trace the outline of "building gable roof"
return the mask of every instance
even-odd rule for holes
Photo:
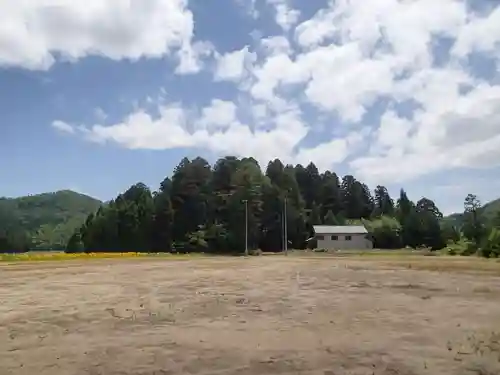
[[[367,229],[362,225],[356,225],[334,226],[322,225],[313,226],[315,234],[364,234],[368,233]]]

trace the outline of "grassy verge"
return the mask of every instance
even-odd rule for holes
[[[500,276],[500,260],[496,259],[486,259],[473,256],[467,257],[451,257],[444,256],[440,257],[411,257],[395,259],[383,259],[385,266],[419,270],[443,272],[476,273],[482,273],[491,275]]]
[[[13,254],[0,254],[0,262],[19,262],[42,261],[57,261],[80,260],[107,259],[148,259],[156,257],[162,257],[170,259],[190,259],[194,257],[199,257],[204,255],[202,254],[181,254],[159,253],[139,253],[135,252],[113,253],[78,253],[70,254],[62,252],[27,252],[29,253]]]
[[[469,256],[450,256],[442,252],[430,252],[425,250],[421,251],[417,250],[410,251],[406,250],[394,250],[390,251],[382,251],[351,254],[350,257],[354,259],[361,259],[379,261],[384,264],[392,266],[401,267],[418,270],[422,270],[442,272],[455,272],[486,273],[500,276],[500,259],[487,259],[473,255]]]
[[[299,258],[340,258],[348,260],[353,260],[361,262],[375,263],[376,267],[380,267],[388,269],[395,269],[395,268],[442,272],[472,273],[496,276],[500,276],[500,259],[487,259],[474,256],[449,256],[439,252],[431,253],[425,250],[415,250],[401,249],[399,250],[351,250],[327,253],[308,251],[294,251],[290,254]]]

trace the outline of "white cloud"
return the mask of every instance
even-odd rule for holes
[[[373,181],[401,181],[441,170],[455,167],[486,168],[500,165],[500,86],[480,85],[465,95],[459,95],[458,90],[441,100],[439,95],[434,95],[432,81],[428,87],[423,89],[422,100],[425,109],[419,111],[411,121],[397,117],[392,113],[387,113],[382,117],[377,139],[374,147],[390,146],[384,151],[373,152],[352,162],[351,165],[361,177]],[[425,100],[435,101],[426,111]],[[419,97],[418,92],[414,97]]]
[[[68,133],[72,134],[75,133],[75,130],[73,126],[65,122],[58,120],[51,122],[51,126],[55,129],[59,131],[64,133]]]
[[[380,122],[380,126],[377,131],[376,136],[376,141],[372,146],[372,152],[376,154],[379,153],[397,157],[403,155],[407,146],[406,142],[413,127],[411,121],[405,118],[400,118],[392,111],[386,111],[382,117]]]
[[[197,121],[198,128],[211,130],[216,129],[223,129],[232,125],[237,119],[236,113],[237,109],[236,105],[232,102],[214,99],[210,106],[203,108],[201,118]]]
[[[206,57],[211,55],[214,51],[214,47],[211,43],[207,42],[196,42],[192,44],[185,43],[177,53],[179,60],[179,64],[176,69],[175,72],[179,74],[193,74],[197,73],[201,71],[203,67],[203,61]]]
[[[112,142],[130,149],[151,149],[156,150],[189,147],[195,147],[219,153],[240,156],[252,156],[263,163],[275,158],[287,159],[294,154],[294,149],[306,135],[308,130],[301,118],[301,113],[297,109],[291,108],[268,120],[272,125],[272,130],[252,130],[248,124],[241,123],[236,117],[234,104],[220,100],[214,100],[210,106],[204,108],[198,118],[189,118],[188,113],[178,104],[171,104],[160,108],[160,115],[156,118],[140,109],[129,115],[123,122],[107,126],[95,125],[88,127],[74,126],[57,121],[55,122],[74,132],[78,131],[89,141],[100,143]],[[188,130],[188,119],[197,124],[195,130]]]
[[[313,160],[320,171],[321,170],[327,170],[333,165],[343,162],[354,150],[350,148],[355,147],[357,142],[361,142],[361,139],[353,139],[353,134],[345,138],[340,138],[334,139],[326,143],[323,143],[315,147],[301,149],[296,157],[297,162],[301,164],[306,165]]]
[[[109,126],[97,125],[82,131],[90,140],[115,142],[125,147],[161,149],[177,147],[197,147],[221,154],[252,156],[262,162],[278,157],[287,162],[315,162],[322,170],[344,162],[354,175],[371,183],[396,182],[452,168],[487,168],[500,165],[500,86],[481,77],[468,62],[467,56],[480,53],[500,65],[500,6],[485,14],[472,14],[464,0],[418,0],[410,1],[388,0],[333,0],[310,19],[298,24],[299,16],[286,0],[267,0],[273,8],[284,35],[273,35],[222,55],[215,52],[216,62],[214,81],[231,81],[240,89],[234,101],[215,99],[193,116],[179,104],[162,104],[159,118],[154,118],[143,110],[137,110],[120,123]],[[194,63],[197,47],[182,41],[191,39],[191,32],[176,42],[178,47],[191,46],[178,70],[183,73],[197,71],[200,65]],[[315,147],[304,147],[302,141],[311,132],[327,136]],[[438,43],[443,36],[452,42],[450,51],[441,50]],[[436,47],[443,62],[436,66]]]
[[[295,32],[295,39],[303,48],[311,48],[320,44],[326,39],[334,35],[336,28],[334,24],[334,15],[331,3],[329,8],[320,9],[313,18],[305,21],[296,27]]]
[[[142,110],[138,110],[129,115],[123,122],[108,126],[104,126],[98,124],[84,130],[85,136],[91,141],[104,143],[110,141],[131,149],[150,149],[157,150],[181,147],[188,147],[196,145],[196,137],[192,136],[186,129],[187,116],[184,110],[177,104],[171,104],[160,109],[160,117],[154,118],[149,114]]]
[[[276,54],[281,53],[288,54],[292,52],[290,42],[286,37],[282,36],[271,36],[273,37],[262,38],[260,43],[264,50],[269,54]]]
[[[185,54],[191,54],[190,46],[193,35],[193,16],[187,7],[187,0],[156,0],[140,1],[118,0],[21,0],[21,1],[0,1],[0,66],[18,66],[30,69],[47,69],[55,62],[57,54],[65,59],[76,60],[89,55],[101,55],[115,60],[126,59],[136,60],[142,57],[159,57],[170,54],[174,50],[182,47]]]
[[[275,18],[276,22],[284,31],[288,31],[292,26],[296,24],[300,16],[300,11],[292,8],[289,3],[289,0],[267,0],[267,3],[273,6],[275,10]]]
[[[369,179],[400,180],[447,168],[500,164],[494,151],[498,145],[496,136],[500,134],[499,107],[496,97],[497,87],[472,78],[465,64],[457,64],[456,57],[450,60],[450,64],[439,69],[432,66],[434,58],[431,44],[438,35],[457,39],[451,56],[460,56],[477,51],[493,52],[493,57],[500,58],[498,42],[500,33],[495,33],[500,7],[483,17],[468,15],[465,3],[453,0],[404,2],[393,0],[378,0],[369,2],[340,0],[330,3],[329,8],[321,10],[311,19],[297,26],[294,38],[303,48],[292,60],[287,53],[272,53],[254,72],[255,82],[250,91],[256,99],[275,102],[277,97],[287,97],[282,88],[288,84],[302,85],[305,99],[324,112],[337,113],[344,124],[353,123],[368,127],[375,125],[373,115],[367,119],[363,117],[379,99],[386,99],[396,104],[408,101],[415,103],[411,119],[400,117],[390,109],[381,117],[380,126],[367,153],[350,164],[355,172]],[[343,149],[342,142],[333,139],[304,154],[319,163],[319,154],[324,156],[329,148],[332,160],[337,160],[336,152]],[[329,144],[338,146],[335,151]],[[474,85],[476,89],[466,94]],[[460,142],[457,137],[462,134]]]
[[[311,102],[322,109],[329,111],[333,110],[337,111],[344,121],[359,122],[369,106],[374,103],[377,98],[390,93],[393,88],[393,81],[395,73],[393,62],[383,57],[377,59],[363,58],[358,46],[350,44],[339,47],[330,47],[326,49],[310,52],[308,58],[314,61],[308,64],[311,68],[311,77],[305,93]]]
[[[500,51],[500,7],[496,7],[487,17],[472,17],[471,21],[466,26],[462,28],[458,34],[457,40],[453,48],[452,53],[460,57],[463,57],[475,51],[496,53],[498,58]]]
[[[233,51],[217,57],[217,66],[215,72],[215,79],[219,81],[240,81],[245,77],[248,67],[252,64],[255,59],[255,55],[249,51],[248,46],[246,46],[240,50]]]

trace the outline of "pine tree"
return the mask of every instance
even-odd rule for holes
[[[212,200],[210,184],[212,173],[211,167],[205,159],[197,158],[191,161],[185,157],[175,170],[172,178],[171,197],[172,205],[175,215],[175,219],[173,229],[173,241],[181,243],[186,243],[190,233],[198,231],[201,225],[205,225],[209,218],[210,209],[209,204]]]
[[[312,225],[319,225],[323,224],[323,220],[321,218],[321,212],[319,206],[314,202],[313,202],[309,218],[309,223]]]
[[[383,186],[379,185],[375,188],[374,201],[374,208],[373,217],[379,217],[384,215],[387,216],[394,216],[394,203],[388,192],[387,188]]]
[[[324,219],[324,224],[327,225],[339,225],[339,223],[333,212],[330,209],[325,216]]]
[[[463,230],[465,237],[473,241],[477,249],[479,247],[481,240],[484,234],[484,228],[482,220],[480,216],[480,210],[482,206],[480,201],[476,196],[472,194],[468,194],[464,202],[464,212],[465,220]]]
[[[295,173],[297,182],[305,204],[305,208],[311,209],[314,202],[320,202],[321,199],[320,194],[321,185],[322,183],[320,175],[317,168],[314,163],[310,162],[305,169],[302,165],[297,165],[295,168]]]
[[[154,197],[154,212],[152,220],[151,247],[151,251],[156,252],[169,252],[172,248],[172,233],[174,214],[168,190],[164,191],[160,190],[160,193]]]
[[[328,171],[321,176],[320,195],[319,193],[320,199],[319,203],[321,208],[321,217],[324,217],[330,209],[334,214],[339,214],[342,208],[341,199],[339,179],[337,175]]]

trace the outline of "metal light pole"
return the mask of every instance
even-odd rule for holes
[[[284,246],[285,254],[287,257],[288,253],[288,248],[287,229],[287,199],[285,196],[284,201]]]
[[[243,202],[245,205],[245,256],[246,256],[250,255],[248,253],[248,200],[243,200]]]

